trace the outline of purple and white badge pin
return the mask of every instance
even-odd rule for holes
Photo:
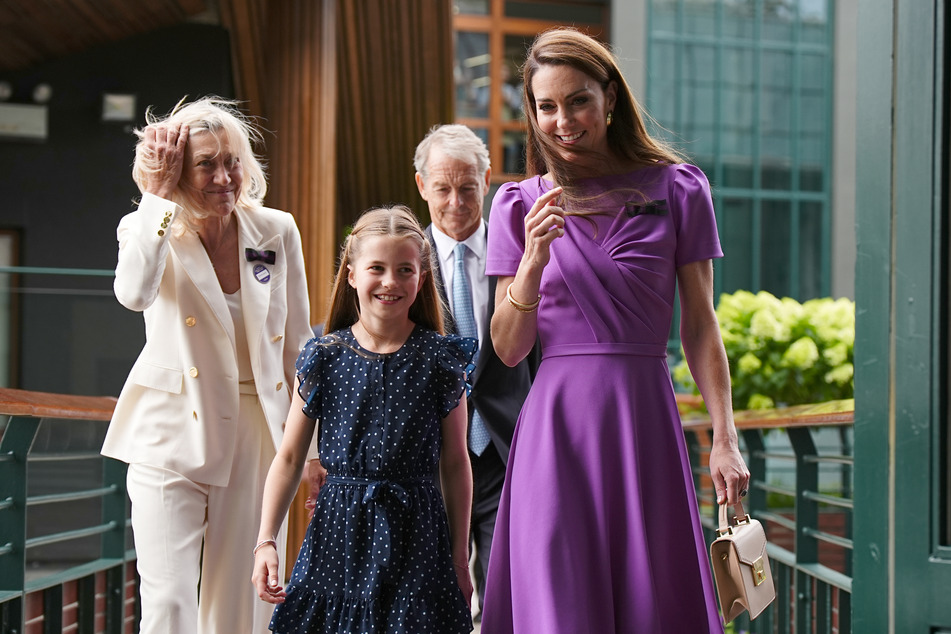
[[[245,248],[246,259],[250,262],[259,261],[268,264],[274,264],[276,260],[276,255],[274,251],[270,250],[259,251],[252,248]],[[270,272],[264,264],[256,264],[253,269],[253,275],[258,282],[265,284],[269,282],[270,278]]]

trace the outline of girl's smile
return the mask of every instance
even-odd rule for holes
[[[368,319],[390,320],[395,319],[408,319],[409,309],[415,301],[425,279],[417,246],[413,241],[385,236],[363,238],[358,256],[349,267],[348,282],[356,291],[360,308],[361,320]]]

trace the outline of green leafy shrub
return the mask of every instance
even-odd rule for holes
[[[820,298],[801,303],[791,298],[779,299],[765,291],[754,294],[746,290],[731,294],[722,294],[716,311],[730,366],[734,407],[738,409],[767,409],[782,405],[813,403],[853,397],[854,303],[848,299]],[[689,391],[699,393],[684,359],[673,368],[673,380]]]

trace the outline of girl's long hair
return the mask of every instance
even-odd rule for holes
[[[356,291],[348,282],[349,267],[361,254],[364,241],[371,237],[387,236],[397,239],[411,240],[418,248],[421,265],[421,272],[424,276],[423,285],[409,311],[410,321],[444,335],[444,320],[442,304],[438,294],[432,264],[432,249],[415,215],[406,205],[373,208],[362,213],[342,247],[332,292],[329,314],[324,326],[324,335],[351,326],[359,320],[359,303]]]
[[[570,197],[574,192],[572,166],[562,158],[557,143],[539,129],[533,83],[534,74],[544,65],[563,65],[577,69],[595,80],[605,91],[613,80],[617,86],[616,103],[612,114],[613,120],[607,131],[608,146],[613,156],[599,157],[605,160],[620,159],[636,166],[683,163],[684,159],[682,155],[663,141],[651,137],[644,123],[645,118],[651,120],[648,114],[640,107],[609,49],[595,39],[575,29],[560,27],[543,32],[534,40],[522,69],[524,110],[528,119],[526,168],[528,176],[550,174],[556,185],[563,186]]]

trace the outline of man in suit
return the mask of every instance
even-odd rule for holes
[[[496,279],[485,275],[487,227],[482,217],[484,196],[489,192],[490,167],[488,151],[483,143],[467,126],[452,124],[434,127],[416,148],[414,161],[416,182],[421,195],[428,205],[432,222],[426,231],[436,255],[433,259],[434,271],[445,304],[449,309],[446,330],[479,339],[479,352],[472,378],[473,387],[469,397],[469,448],[473,474],[473,493],[471,543],[475,556],[474,575],[481,605],[497,511],[514,427],[537,365],[537,359],[533,354],[513,368],[505,366],[495,353],[490,336],[490,324],[494,308]]]

